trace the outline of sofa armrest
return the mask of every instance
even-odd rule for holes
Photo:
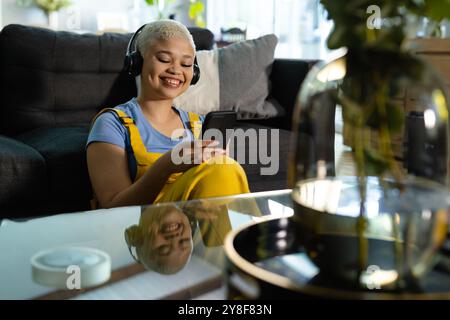
[[[33,148],[19,141],[9,137],[0,135],[0,210],[4,216],[5,211],[12,212],[18,205],[22,208],[25,206],[34,207],[47,196],[47,183],[46,164],[42,155]]]
[[[275,99],[283,108],[285,112],[284,116],[279,118],[269,119],[270,126],[277,127],[283,129],[290,130],[292,126],[292,115],[295,104],[295,101],[300,88],[307,74],[313,65],[319,61],[317,60],[305,60],[283,59],[275,59],[271,71],[270,78],[272,86],[271,93],[271,97]]]

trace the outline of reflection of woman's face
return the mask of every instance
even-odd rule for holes
[[[148,231],[149,242],[148,253],[150,259],[158,261],[160,265],[171,266],[175,266],[184,265],[188,259],[192,251],[193,247],[191,229],[188,219],[185,214],[175,209],[170,210],[164,213],[164,214],[157,223],[150,225]]]

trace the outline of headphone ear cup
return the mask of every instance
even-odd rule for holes
[[[143,59],[139,52],[135,51],[125,57],[124,65],[127,73],[131,76],[135,77],[139,75],[141,73],[143,64]]]
[[[193,77],[191,81],[191,85],[194,85],[199,81],[200,77],[200,69],[197,63],[195,62],[193,65]]]
[[[125,57],[124,62],[124,68],[125,72],[129,75],[131,75],[132,69],[131,71],[132,65],[131,56],[127,54]]]
[[[136,76],[140,75],[142,70],[143,64],[143,59],[141,55],[138,51],[134,52],[133,52],[131,56],[132,64],[132,76],[136,77]]]
[[[142,230],[138,225],[132,225],[132,226],[126,229],[125,232],[125,239],[127,243],[128,246],[136,247],[142,245],[143,241],[143,237]]]

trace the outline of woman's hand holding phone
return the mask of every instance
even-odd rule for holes
[[[165,153],[164,156],[169,158],[168,160],[170,164],[170,170],[172,173],[183,172],[214,157],[222,155],[228,155],[228,151],[221,148],[218,141],[210,140],[195,140],[193,141],[187,141],[179,144],[171,150]]]
[[[237,112],[230,110],[226,111],[213,111],[208,113],[205,118],[204,122],[202,126],[202,138],[213,138],[220,141],[223,149],[227,149],[228,147],[231,136],[228,131],[233,129],[237,118]]]

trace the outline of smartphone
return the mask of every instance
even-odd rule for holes
[[[206,138],[216,140],[214,137],[211,137],[211,131],[208,135],[207,130],[211,129],[215,129],[219,131],[222,135],[223,141],[220,141],[223,148],[225,148],[230,140],[226,140],[231,138],[231,134],[228,138],[226,134],[227,129],[233,129],[237,118],[237,113],[234,111],[212,111],[207,114],[203,123],[202,128],[202,139],[205,139],[205,133],[207,133]]]

